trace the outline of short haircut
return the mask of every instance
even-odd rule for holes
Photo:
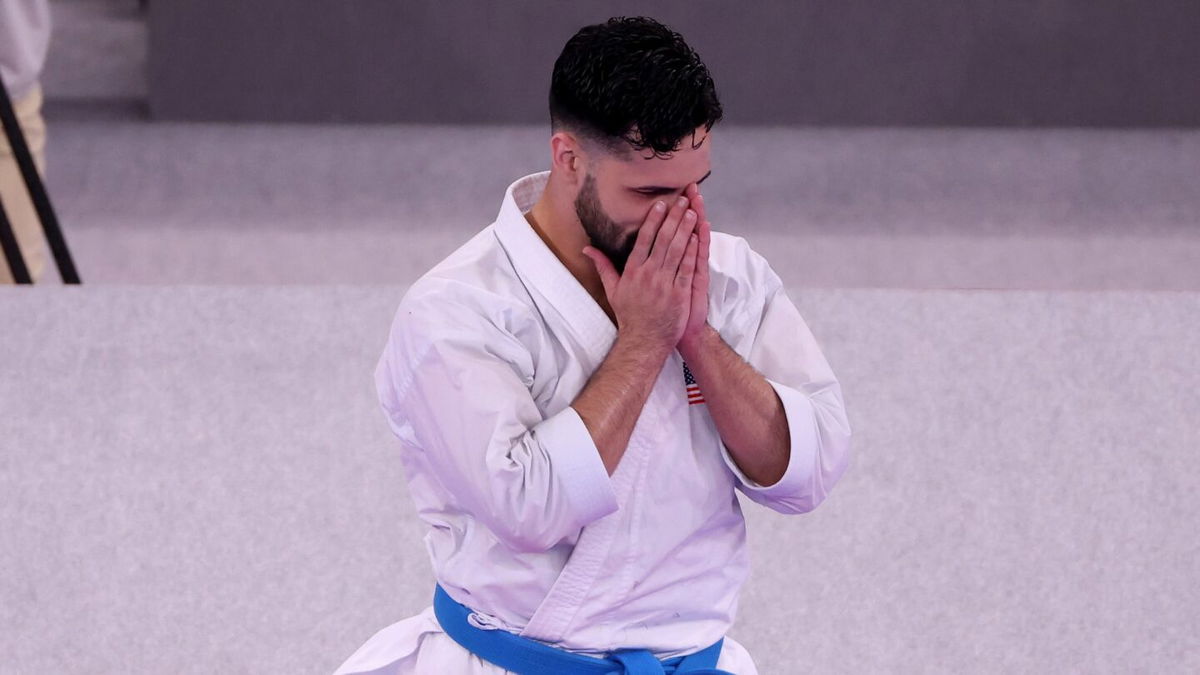
[[[567,129],[599,143],[615,153],[621,151],[622,140],[637,150],[651,149],[656,156],[668,155],[701,125],[708,131],[722,116],[722,108],[707,67],[680,34],[649,17],[614,17],[603,23],[582,27],[566,44],[554,64],[549,99],[552,130]]]

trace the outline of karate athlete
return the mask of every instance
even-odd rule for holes
[[[507,189],[496,220],[416,281],[402,297],[374,376],[380,402],[394,435],[420,518],[430,527],[425,542],[437,580],[426,611],[382,629],[358,649],[335,673],[501,674],[506,673],[754,673],[758,672],[745,648],[729,636],[748,566],[744,518],[735,492],[783,514],[807,513],[822,503],[848,466],[851,435],[839,383],[776,273],[742,238],[711,230],[699,186],[711,171],[712,128],[722,113],[708,70],[678,34],[651,20],[637,17],[585,27],[569,40],[554,66],[551,88],[551,170],[520,178]]]

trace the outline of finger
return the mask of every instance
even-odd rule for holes
[[[687,206],[687,197],[680,196],[665,219],[656,236],[647,261],[654,269],[663,267],[667,251],[680,223],[683,219]]]
[[[697,212],[698,218],[698,222],[703,222],[707,220],[706,209],[703,196],[699,194],[699,190],[697,188],[695,197],[691,200],[691,207]]]
[[[688,209],[672,240],[663,263],[664,268],[673,272],[677,270],[681,260],[685,255],[685,250],[691,236],[695,232],[696,218],[695,210]]]
[[[584,255],[588,257],[593,263],[599,274],[607,297],[611,302],[619,276],[614,266],[604,253],[590,246],[586,246],[583,250]]]
[[[697,237],[697,256],[696,269],[693,278],[694,291],[707,295],[710,271],[709,258],[709,245],[711,230],[711,224],[706,221],[698,224],[696,229]]]
[[[698,222],[702,222],[706,220],[706,213],[701,193],[697,183],[691,183],[687,188],[685,192],[689,200],[690,207],[698,213]]]
[[[691,234],[676,276],[676,282],[682,286],[691,286],[693,275],[697,267],[698,238],[695,234]]]
[[[635,244],[626,263],[626,268],[635,267],[642,264],[649,256],[652,243],[664,218],[668,208],[664,201],[658,200],[651,208],[639,230]]]

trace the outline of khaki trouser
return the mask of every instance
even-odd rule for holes
[[[0,132],[0,200],[12,227],[31,277],[35,282],[39,280],[45,267],[48,247],[39,221],[6,136]],[[45,122],[41,115],[42,93],[40,86],[35,86],[33,90],[13,102],[15,113],[21,127],[39,173],[45,174],[44,150],[46,135]],[[0,284],[13,284],[13,277],[0,250]]]

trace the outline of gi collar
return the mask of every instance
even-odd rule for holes
[[[523,216],[537,202],[548,183],[550,172],[545,171],[520,178],[508,187],[494,226],[494,231],[517,273],[525,284],[534,288],[550,303],[593,354],[603,360],[616,337],[616,329],[601,307],[551,250]]]

